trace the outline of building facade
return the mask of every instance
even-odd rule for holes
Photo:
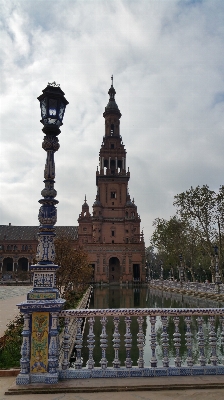
[[[141,220],[136,205],[129,195],[128,184],[130,177],[129,169],[126,168],[126,151],[120,133],[120,122],[121,114],[115,99],[115,90],[112,82],[109,92],[109,101],[103,114],[105,121],[105,132],[99,154],[99,169],[97,166],[96,177],[97,194],[93,207],[92,216],[89,210],[89,207],[85,199],[81,212],[78,219],[79,226],[78,231],[78,240],[87,252],[94,271],[94,278],[95,282],[107,282],[111,283],[137,281],[145,281],[145,247],[143,234],[140,230],[140,224]]]
[[[28,277],[29,267],[35,260],[37,251],[39,226],[13,226],[10,222],[9,225],[0,225],[0,279],[10,279],[12,278],[20,280],[26,280]],[[67,234],[77,242],[78,236],[78,226],[56,226],[56,235]]]

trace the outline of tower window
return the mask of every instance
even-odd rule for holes
[[[111,198],[117,199],[116,198],[116,192],[111,192]]]
[[[115,236],[115,231],[113,229],[111,232],[112,236]]]
[[[114,149],[114,144],[111,144],[111,149]]]
[[[111,124],[111,135],[115,134],[114,133],[114,124]]]
[[[112,244],[114,244],[114,240],[112,240]]]

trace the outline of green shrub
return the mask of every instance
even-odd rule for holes
[[[23,319],[22,314],[19,314],[16,318],[7,325],[7,329],[3,337],[0,341],[0,369],[7,369],[21,366],[20,363],[21,353],[20,355],[22,341]]]

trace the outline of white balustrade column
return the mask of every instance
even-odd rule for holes
[[[113,362],[113,367],[115,368],[119,368],[120,366],[119,354],[120,340],[120,336],[118,327],[119,325],[119,317],[115,317],[113,318],[114,324],[114,328],[113,341],[113,345],[115,353],[115,356]]]
[[[150,362],[152,368],[153,367],[157,367],[156,349],[156,333],[155,328],[156,320],[156,316],[150,316],[151,330],[151,336],[150,334],[151,342],[151,346],[152,354]]]
[[[176,356],[174,360],[175,364],[176,367],[180,367],[181,365],[180,351],[181,341],[181,335],[179,331],[179,319],[181,319],[177,316],[174,317],[175,331],[173,336],[174,338],[174,344],[176,351]]]
[[[30,318],[31,314],[29,313],[25,313],[23,314],[24,318],[24,323],[22,335],[23,337],[23,342],[21,348],[21,354],[22,358],[20,360],[21,370],[21,374],[29,374],[30,368],[30,339],[31,329]]]
[[[100,336],[100,346],[102,350],[102,357],[100,362],[101,366],[102,369],[106,369],[108,363],[106,357],[106,349],[108,345],[107,342],[108,342],[107,339],[108,335],[106,333],[106,329],[107,317],[101,317],[100,321],[101,321],[102,328],[102,332]]]
[[[125,319],[126,328],[125,339],[126,355],[126,359],[125,364],[126,368],[131,368],[132,366],[131,354],[132,336],[130,329],[131,319],[129,316],[126,316]]]
[[[191,367],[193,366],[192,349],[192,336],[193,336],[191,332],[191,316],[187,316],[185,317],[186,327],[186,332],[185,336],[186,340],[187,353],[187,357],[186,362],[187,362],[187,366]]]
[[[59,348],[59,342],[58,321],[58,312],[53,312],[49,315],[51,315],[51,323],[49,333],[49,340],[48,361],[48,369],[51,374],[57,373],[58,368]],[[68,336],[68,350],[69,348],[69,334]],[[68,368],[69,366],[69,359],[68,361]]]
[[[94,321],[95,323],[95,319],[94,317],[90,317],[88,321],[89,323],[89,333],[87,336],[88,339],[87,340],[88,346],[87,346],[89,350],[89,358],[87,362],[87,365],[88,369],[93,369],[95,364],[93,357],[93,353],[95,340],[95,335],[93,331]]]
[[[75,369],[82,369],[82,365],[83,363],[81,355],[82,343],[83,340],[82,335],[82,325],[83,319],[81,318],[77,318],[77,331],[75,344],[76,354],[76,360],[74,364],[75,364]]]
[[[162,326],[162,336],[161,334],[162,339],[163,357],[162,361],[163,363],[163,367],[169,367],[169,363],[168,352],[169,344],[167,331],[168,321],[168,317],[166,316],[161,316]]]
[[[224,349],[224,316],[220,316],[221,333],[221,344]],[[222,359],[222,364],[224,364],[224,353]]]
[[[200,315],[198,318],[197,316],[198,329],[197,338],[198,338],[199,356],[199,361],[201,366],[205,366],[206,365],[205,350],[205,342],[203,328],[203,319]]]
[[[212,365],[216,366],[218,361],[217,353],[216,351],[216,347],[217,339],[215,329],[215,316],[209,316],[209,323],[210,327],[209,336],[209,342],[211,349],[211,355],[210,360]]]
[[[137,320],[139,327],[139,331],[137,335],[137,345],[139,349],[138,367],[140,368],[144,368],[144,360],[143,358],[144,352],[145,336],[143,332],[143,324],[144,320],[142,316],[139,316],[137,319]]]
[[[70,342],[69,325],[70,319],[69,317],[65,317],[64,320],[64,329],[63,342],[62,347],[63,345],[63,360],[61,365],[63,370],[65,370],[69,368],[69,352]]]

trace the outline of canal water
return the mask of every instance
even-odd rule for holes
[[[145,287],[138,287],[128,288],[112,286],[106,287],[95,287],[91,299],[89,307],[93,309],[118,308],[183,308],[181,307],[192,308],[223,307],[223,304],[194,297],[187,296],[176,293],[163,292]],[[150,342],[150,335],[151,327],[149,317],[144,317],[143,329],[145,336],[144,356],[145,366],[150,366],[151,351]],[[108,362],[108,366],[112,366],[112,362],[114,358],[113,339],[114,326],[113,321],[113,317],[108,317],[107,328],[107,335],[108,345],[106,354]],[[101,359],[100,336],[102,329],[99,317],[96,317],[94,327],[95,341],[94,356],[95,366],[98,367]],[[138,327],[137,318],[132,318],[131,326],[132,340],[132,344],[131,357],[133,362],[133,366],[137,365],[138,355],[137,339]],[[174,365],[175,351],[173,336],[175,329],[172,317],[168,318],[168,328],[167,330],[169,342],[169,353],[170,365]],[[187,352],[185,335],[186,331],[186,327],[183,316],[181,317],[179,326],[181,337],[180,355],[182,359],[182,365],[186,365]],[[126,355],[124,343],[124,335],[126,330],[124,318],[120,317],[119,330],[121,342],[119,353],[119,358],[121,362],[121,366],[124,366]],[[162,330],[162,325],[159,317],[157,317],[156,327],[157,343],[156,353],[158,361],[158,366],[162,366],[162,342],[161,338]],[[196,317],[192,317],[191,330],[193,337],[193,357],[196,364],[199,356],[197,342],[197,324]],[[204,317],[205,351],[205,355],[209,363],[210,352],[208,336],[209,328],[208,317]],[[83,366],[85,366],[88,359],[88,348],[87,337],[89,328],[87,320],[85,327],[83,339]],[[215,327],[217,334],[217,353],[220,359],[223,357],[223,350],[221,344],[221,336],[219,320],[217,318]]]

